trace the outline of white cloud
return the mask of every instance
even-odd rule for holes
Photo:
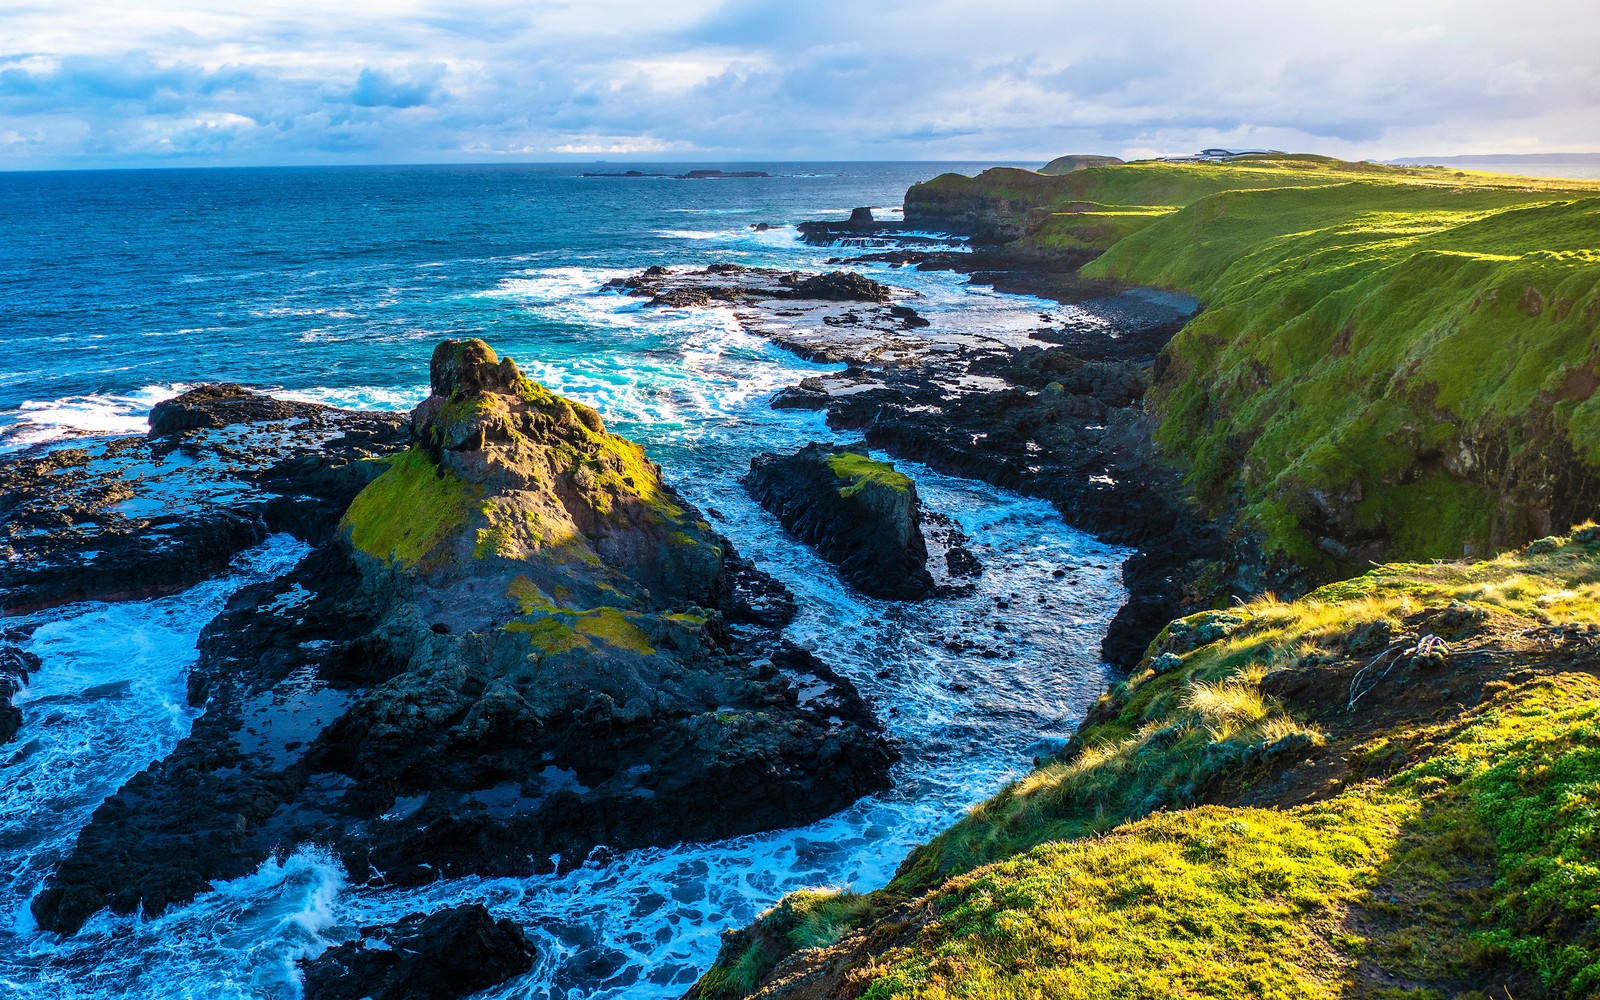
[[[217,0],[129,4],[64,0],[0,10],[0,166],[392,161],[590,155],[750,158],[1045,157],[1064,150],[1148,154],[1234,141],[1363,156],[1480,151],[1600,149],[1600,23],[1591,0],[1528,0],[1509,18],[1499,0],[1302,0],[1062,2],[790,0],[483,0],[470,6],[430,0],[260,0],[246,7]]]

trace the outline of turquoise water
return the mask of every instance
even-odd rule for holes
[[[802,609],[789,634],[857,682],[903,747],[892,790],[803,829],[596,857],[563,877],[468,879],[403,891],[348,877],[317,845],[304,845],[160,918],[99,916],[68,942],[36,931],[27,902],[105,794],[181,740],[194,716],[181,697],[196,635],[234,586],[281,571],[303,548],[280,537],[244,557],[231,576],[159,601],[69,607],[43,615],[31,645],[45,663],[21,698],[25,728],[0,757],[0,997],[296,997],[293,963],[352,927],[473,900],[524,923],[541,948],[535,972],[489,995],[513,997],[677,997],[714,956],[721,930],[746,922],[788,890],[815,885],[881,886],[904,856],[1063,737],[1107,679],[1096,650],[1120,599],[1120,552],[1068,529],[1046,504],[907,464],[927,503],[960,521],[987,570],[973,594],[911,606],[864,600],[745,496],[735,483],[753,453],[833,437],[816,414],[769,408],[772,392],[824,367],[799,360],[742,329],[726,310],[653,310],[601,288],[607,279],[652,264],[752,263],[819,271],[832,253],[798,243],[791,223],[871,204],[890,216],[906,186],[948,165],[768,165],[774,179],[697,181],[578,178],[576,168],[535,167],[273,170],[0,175],[0,448],[41,447],[85,433],[139,433],[152,402],[199,381],[226,379],[335,404],[407,408],[424,395],[428,352],[441,336],[483,336],[552,387],[596,405],[613,428],[641,440],[690,500],[717,511],[716,527],[796,592]],[[877,267],[873,276],[917,291],[917,307],[936,325],[1012,338],[1036,324],[1041,301],[970,288],[957,276]],[[950,651],[945,639],[981,637],[998,655]]]

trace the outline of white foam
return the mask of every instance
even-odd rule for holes
[[[263,390],[281,398],[351,409],[394,411],[406,411],[412,409],[428,395],[428,386],[423,385],[402,389],[374,386],[332,387],[315,387],[297,390],[281,389]]]
[[[132,393],[75,395],[48,401],[25,400],[16,411],[0,414],[0,452],[13,451],[33,445],[77,437],[140,434],[148,430],[148,413],[156,403],[177,395],[189,387],[181,384],[149,385]]]

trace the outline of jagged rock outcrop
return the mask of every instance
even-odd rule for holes
[[[408,436],[402,415],[353,411],[277,398],[228,384],[200,386],[152,408],[150,436],[88,440],[65,447],[42,447],[0,461],[6,488],[0,495],[0,614],[16,614],[76,601],[146,598],[181,590],[221,571],[235,555],[278,530],[315,540],[328,536],[348,503],[382,468],[367,460],[403,448]]]
[[[536,956],[535,947],[521,927],[508,919],[495,920],[482,904],[473,904],[441,910],[429,915],[412,914],[392,925],[361,928],[361,936],[330,949],[314,959],[302,963],[305,1000],[451,1000],[481,991],[532,969]]]
[[[923,536],[920,505],[914,482],[888,465],[842,447],[813,443],[792,455],[761,454],[751,460],[750,472],[742,481],[748,491],[794,535],[816,548],[823,557],[838,566],[842,575],[866,594],[886,599],[911,600],[929,595],[935,584],[927,567],[929,551]]]
[[[40,666],[40,657],[19,646],[32,634],[33,626],[0,630],[0,744],[9,741],[21,726],[23,719],[21,710],[12,704],[12,699],[27,682],[30,674]]]
[[[719,837],[810,821],[885,785],[893,753],[854,687],[779,634],[793,605],[671,490],[637,444],[607,432],[594,410],[549,393],[479,341],[446,341],[433,354],[430,397],[412,413],[414,440],[348,506],[337,533],[284,577],[241,591],[203,634],[189,698],[208,707],[186,740],[105,802],[32,907],[42,927],[70,933],[99,908],[154,913],[208,889],[211,880],[246,875],[271,853],[308,840],[333,845],[358,880],[378,871],[392,885],[472,874],[516,874],[578,864],[599,843],[615,848]]]

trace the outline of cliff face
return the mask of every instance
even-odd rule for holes
[[[446,341],[433,354],[431,395],[412,415],[414,442],[350,501],[337,533],[287,575],[240,592],[202,636],[189,697],[208,709],[172,754],[137,776],[101,807],[32,907],[42,927],[70,933],[99,908],[156,913],[301,842],[330,844],[355,874],[376,870],[397,885],[477,873],[508,874],[578,863],[599,843],[618,848],[718,837],[811,821],[885,785],[893,753],[854,687],[779,634],[794,606],[782,588],[743,561],[668,487],[637,445],[607,432],[595,411],[546,392],[480,341]]]
[[[1580,182],[1543,181],[1292,157],[1217,164],[1133,163],[1052,177],[995,169],[974,178],[940,177],[907,192],[907,219],[1016,234],[1012,247],[1076,260],[1097,257],[1079,272],[1086,282],[1154,286],[1195,295],[1206,307],[1162,351],[1146,406],[1160,423],[1155,437],[1165,457],[1186,472],[1191,490],[1214,514],[1238,514],[1239,538],[1262,550],[1238,580],[1242,587],[1298,590],[1386,558],[1447,558],[1517,545],[1585,517],[1600,500],[1600,429],[1591,400],[1600,369],[1600,187]]]

